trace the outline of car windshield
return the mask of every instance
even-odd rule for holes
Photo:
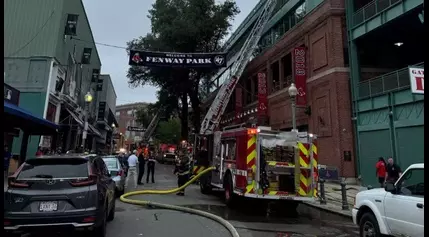
[[[117,158],[103,158],[104,161],[108,169],[109,170],[113,170],[118,169],[118,167]]]
[[[36,158],[28,160],[24,164],[22,170],[18,173],[17,179],[19,180],[26,179],[24,180],[33,179],[41,179],[48,178],[46,179],[59,178],[77,178],[88,177],[88,167],[86,159],[78,158],[73,159],[73,158]]]

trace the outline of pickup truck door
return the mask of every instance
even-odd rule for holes
[[[393,235],[398,236],[404,236],[417,237],[424,236],[424,188],[423,169],[409,169],[398,181],[395,186],[398,187],[398,194],[393,194],[388,192],[385,197],[384,205],[385,213],[385,220]]]

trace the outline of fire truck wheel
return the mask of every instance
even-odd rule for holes
[[[233,192],[233,183],[232,179],[231,174],[227,173],[224,179],[225,180],[224,183],[223,188],[224,186],[224,197],[225,203],[229,208],[233,207],[234,202],[236,198],[234,193]]]

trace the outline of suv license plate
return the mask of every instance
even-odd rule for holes
[[[43,212],[48,212],[57,211],[58,203],[56,202],[41,202],[40,205],[39,210]]]

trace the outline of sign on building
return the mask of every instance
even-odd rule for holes
[[[105,118],[106,102],[99,102],[98,114],[97,118],[99,118],[96,120],[100,121],[104,121],[105,119]]]
[[[195,67],[215,68],[226,67],[226,53],[176,53],[158,52],[140,51],[130,50],[129,65],[134,66],[175,67],[173,66],[197,68]]]
[[[129,126],[127,128],[128,131],[141,132],[143,132],[147,129],[143,128],[130,126]]]
[[[72,14],[68,14],[67,17],[65,28],[64,35],[72,36],[76,36],[77,34],[77,28],[78,16],[80,15]]]
[[[307,98],[306,94],[307,90],[306,85],[307,76],[306,71],[306,48],[304,47],[295,47],[293,53],[294,69],[295,83],[298,93],[296,99],[296,105],[301,106],[305,106],[307,103]]]
[[[19,105],[20,91],[4,83],[4,100],[10,103],[15,105]]]
[[[411,92],[417,94],[424,94],[424,68],[412,67],[409,68],[410,84],[411,88]]]

